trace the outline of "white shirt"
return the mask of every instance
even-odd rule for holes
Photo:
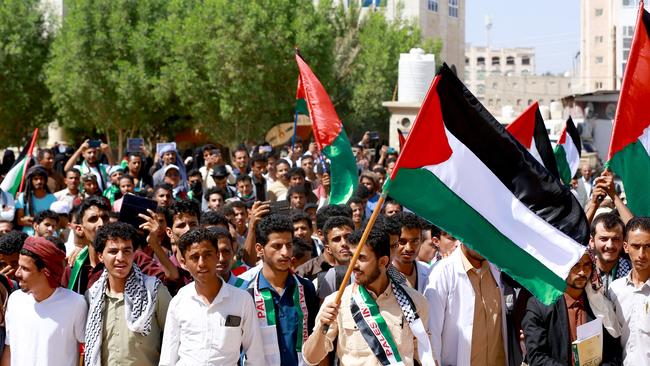
[[[11,294],[8,301],[6,316],[6,337],[5,344],[10,347],[11,365],[30,366],[77,366],[79,362],[79,343],[84,343],[85,326],[87,314],[87,305],[83,296],[62,287],[58,287],[51,296],[40,302],[36,302],[33,295],[18,290]]]
[[[609,289],[609,296],[614,306],[617,318],[621,326],[621,342],[623,349],[623,364],[637,366],[650,365],[650,280],[646,281],[640,288],[636,288],[631,280],[632,271],[627,276],[616,280],[611,283]]]
[[[222,286],[217,296],[210,305],[205,304],[196,291],[194,281],[183,287],[170,302],[164,332],[159,366],[174,365],[189,365],[193,366],[206,365],[236,365],[240,357],[240,345],[247,358],[246,365],[264,365],[264,352],[262,340],[251,294],[227,284],[222,281]],[[240,317],[239,326],[226,326],[226,321],[229,316],[234,317]]]

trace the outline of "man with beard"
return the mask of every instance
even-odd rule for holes
[[[37,160],[39,165],[43,167],[46,171],[48,176],[47,185],[51,192],[56,192],[63,189],[65,187],[63,175],[54,169],[54,161],[55,155],[53,150],[45,148],[47,149],[39,149],[37,156]]]
[[[34,234],[33,226],[35,216],[39,213],[50,208],[51,204],[55,202],[56,198],[49,190],[46,184],[47,180],[47,173],[41,166],[34,166],[28,170],[25,180],[26,184],[24,192],[20,193],[16,202],[16,220],[18,225],[22,226],[22,231],[30,235]]]
[[[542,365],[573,365],[577,361],[571,351],[571,343],[577,339],[577,327],[595,319],[596,315],[592,309],[586,287],[591,286],[592,262],[589,254],[585,253],[572,268],[566,280],[566,289],[563,295],[553,304],[547,307],[534,297],[528,299],[527,308],[522,323],[526,348],[526,356],[527,364],[531,366]],[[621,361],[620,357],[621,349],[619,341],[610,335],[607,330],[603,328],[603,359],[601,365],[620,365]]]
[[[254,191],[255,198],[259,201],[266,201],[267,185],[267,181],[264,176],[267,172],[268,159],[265,155],[261,154],[254,154],[251,159],[251,171],[250,176],[252,180]]]
[[[87,310],[87,306],[82,296],[59,286],[64,268],[65,252],[46,239],[29,237],[20,252],[19,265],[16,275],[22,291],[14,291],[9,298],[5,320],[7,335],[1,365],[32,366],[47,365],[76,366],[79,362],[79,344],[84,342],[84,336]]]
[[[650,217],[637,217],[630,220],[626,227],[626,236],[624,244],[625,251],[629,254],[633,267],[630,273],[624,277],[617,280],[612,283],[609,290],[609,296],[614,304],[616,315],[622,328],[621,343],[624,349],[623,354],[623,365],[650,365],[650,357],[647,356],[650,349],[650,339],[648,332],[650,321],[649,313],[650,295]]]
[[[86,293],[89,306],[85,338],[85,366],[114,365],[158,365],[163,332],[168,307],[171,297],[166,288],[158,278],[144,275],[134,262],[135,254],[134,241],[136,237],[136,230],[127,223],[118,222],[107,224],[99,228],[93,244],[95,251],[105,268],[100,277]]]
[[[290,269],[293,249],[293,228],[290,219],[284,216],[272,214],[262,219],[256,227],[257,251],[263,260],[263,266],[253,279],[248,289],[253,297],[257,310],[257,316],[263,339],[266,365],[273,366],[296,366],[302,363],[302,347],[314,325],[315,314],[318,310],[318,300],[311,282],[292,273]]]
[[[313,259],[298,267],[296,272],[308,279],[312,280],[316,278],[320,272],[325,272],[334,266],[345,265],[349,262],[352,255],[350,248],[349,236],[354,230],[354,224],[349,217],[339,216],[333,216],[328,219],[323,229],[324,246],[325,250],[323,254]]]
[[[336,354],[340,365],[359,365],[394,364],[401,361],[404,365],[435,365],[428,333],[428,322],[429,314],[426,299],[415,290],[398,284],[387,273],[386,269],[390,261],[390,244],[388,236],[381,230],[374,228],[371,232],[354,266],[354,282],[346,287],[343,293],[340,305],[335,302],[336,292],[326,297],[318,315],[315,329],[303,347],[305,361],[310,365],[318,365],[336,345]],[[358,244],[363,233],[360,229],[352,234],[352,241]]]
[[[597,275],[603,285],[605,293],[608,290],[609,286],[614,280],[627,276],[632,267],[630,263],[626,258],[622,257],[623,243],[625,236],[625,225],[621,219],[616,215],[612,213],[605,213],[597,216],[591,225],[590,248],[594,251]]]

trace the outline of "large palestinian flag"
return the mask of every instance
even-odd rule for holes
[[[612,136],[609,149],[607,166],[622,178],[628,206],[635,216],[650,216],[650,67],[650,14],[645,10],[641,1],[639,8],[635,31],[626,67],[615,116]]]
[[[580,165],[581,145],[580,135],[570,116],[566,122],[556,146],[553,150],[557,164],[560,177],[564,184],[569,185],[572,179],[575,175]]]
[[[348,137],[329,97],[323,86],[300,55],[296,54],[296,59],[299,70],[299,77],[296,100],[304,99],[308,109],[315,140],[319,148],[330,161],[330,170],[331,184],[329,200],[330,204],[345,204],[353,193],[358,180],[358,174],[355,160]]]
[[[504,129],[444,64],[429,90],[387,185],[388,194],[406,207],[459,239],[510,275],[546,304],[550,304],[564,292],[567,274],[584,252],[588,241],[588,226],[584,212],[569,190],[536,161],[534,157]]]
[[[506,127],[507,131],[515,137],[535,158],[539,162],[547,168],[554,176],[559,178],[559,175],[551,143],[543,119],[539,110],[539,106],[536,100],[515,120]]]
[[[24,178],[27,170],[31,162],[33,154],[33,150],[38,134],[38,128],[36,128],[33,133],[32,138],[24,146],[13,165],[0,184],[2,191],[10,193],[14,198],[18,192],[21,192],[24,184]]]

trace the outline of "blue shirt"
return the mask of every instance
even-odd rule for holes
[[[365,216],[367,218],[369,218],[372,214],[379,199],[380,195],[376,193],[375,195],[369,198],[366,205]]]
[[[278,294],[270,283],[264,277],[261,270],[259,273],[259,290],[266,288],[269,289],[272,295],[276,311],[276,325],[279,349],[281,357],[281,364],[284,366],[298,366],[298,357],[295,349],[298,329],[298,319],[296,310],[294,306],[293,294],[296,283],[292,275],[288,276],[285,285],[282,296]]]
[[[56,202],[56,198],[52,193],[48,193],[42,198],[38,198],[32,195],[32,201],[33,207],[30,206],[28,210],[25,207],[24,197],[24,193],[20,193],[16,202],[16,209],[24,209],[24,215],[34,217],[39,213],[45,210],[49,210],[52,203]],[[22,231],[30,235],[34,235],[33,227],[29,226],[22,227]]]

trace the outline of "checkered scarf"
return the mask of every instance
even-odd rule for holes
[[[134,264],[125,285],[124,298],[127,324],[128,330],[147,336],[151,330],[151,323],[156,305],[157,292],[160,282],[157,278],[144,275],[138,267]],[[85,337],[85,366],[101,366],[101,351],[103,324],[102,316],[105,302],[105,294],[108,284],[108,272],[105,268],[103,273],[88,291],[89,307]]]

